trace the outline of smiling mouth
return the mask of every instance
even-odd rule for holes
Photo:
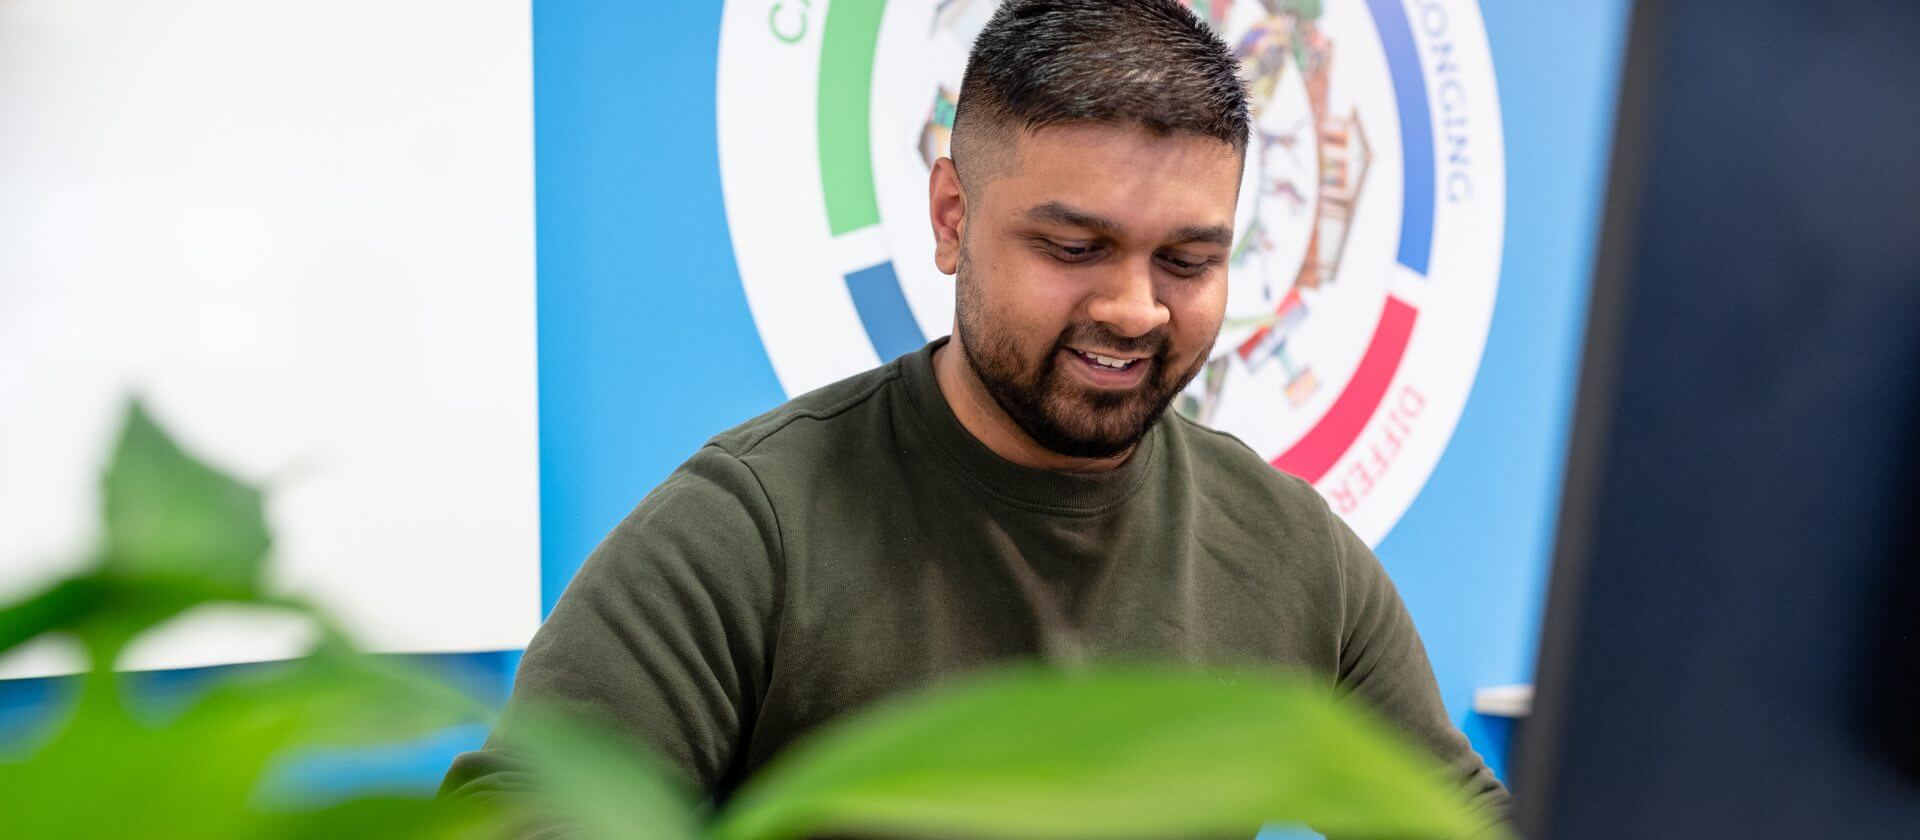
[[[1103,355],[1074,349],[1073,352],[1084,360],[1109,370],[1122,371],[1130,369],[1142,359],[1128,359]]]

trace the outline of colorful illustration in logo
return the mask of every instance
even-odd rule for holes
[[[1254,128],[1239,202],[1225,325],[1209,365],[1178,401],[1178,411],[1239,436],[1279,468],[1312,482],[1364,539],[1377,543],[1412,502],[1445,448],[1473,382],[1493,309],[1504,220],[1504,168],[1497,94],[1478,6],[1469,0],[1191,0],[1189,6],[1233,48],[1253,94]],[[783,0],[734,3],[726,6],[718,71],[720,156],[728,217],[744,288],[774,368],[790,395],[817,387],[917,348],[952,326],[953,282],[934,268],[925,200],[928,169],[946,150],[967,52],[998,0]]]

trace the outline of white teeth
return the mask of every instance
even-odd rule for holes
[[[1088,353],[1083,351],[1082,355],[1102,365],[1116,369],[1124,369],[1130,365],[1132,361],[1092,353]]]

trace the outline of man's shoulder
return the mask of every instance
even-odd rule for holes
[[[1310,483],[1278,469],[1235,435],[1209,427],[1175,412],[1168,412],[1174,443],[1198,479],[1197,484],[1222,500],[1237,503],[1255,503],[1280,509],[1303,521],[1321,520],[1328,515],[1327,503]]]
[[[888,393],[902,376],[901,362],[896,360],[795,397],[768,411],[714,436],[707,443],[737,458],[800,447],[809,448],[818,434],[838,425],[856,426],[873,422],[872,413],[885,410],[883,403]]]
[[[1210,427],[1176,412],[1169,412],[1168,416],[1173,427],[1174,437],[1200,469],[1214,471],[1269,486],[1289,496],[1304,499],[1318,499],[1317,493],[1308,482],[1277,469],[1240,438],[1230,433]]]
[[[709,439],[647,495],[613,536],[654,521],[698,531],[717,531],[725,516],[744,509],[752,516],[767,517],[784,501],[793,501],[795,488],[816,484],[831,465],[849,462],[847,449],[875,437],[873,430],[885,421],[884,394],[900,374],[890,363],[801,395]],[[742,528],[764,524],[741,522]]]

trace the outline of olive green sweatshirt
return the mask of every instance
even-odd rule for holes
[[[715,437],[643,500],[588,558],[525,653],[504,724],[523,703],[556,703],[581,707],[632,730],[717,801],[799,736],[835,718],[935,678],[1018,657],[1073,661],[1115,658],[1311,669],[1393,721],[1452,767],[1461,785],[1482,801],[1504,806],[1507,794],[1446,716],[1421,641],[1381,564],[1308,484],[1275,470],[1237,439],[1167,412],[1121,467],[1097,474],[1066,474],[1020,467],[995,455],[961,426],[936,384],[931,358],[940,341],[888,364],[806,395]],[[465,793],[509,786],[511,758],[493,746],[457,759],[444,790]]]

